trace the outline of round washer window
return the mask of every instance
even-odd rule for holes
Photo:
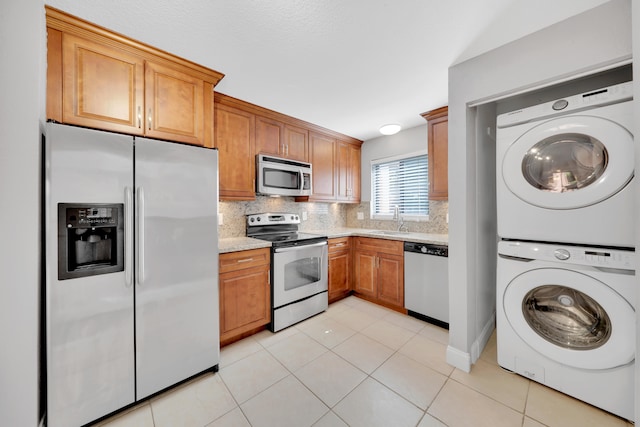
[[[611,320],[601,305],[588,295],[569,287],[557,285],[543,285],[530,290],[525,296],[522,303],[522,309],[524,317],[531,328],[539,335],[546,340],[561,347],[576,350],[592,350],[605,344],[611,336]]]
[[[607,167],[608,161],[608,154],[604,145],[594,137],[578,133],[565,133],[548,137],[537,143],[526,152],[522,161],[522,173],[527,182],[537,189],[549,192],[561,193],[578,190],[591,184],[600,178]]]

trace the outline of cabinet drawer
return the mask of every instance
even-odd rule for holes
[[[347,250],[351,248],[351,237],[342,237],[340,238],[336,238],[328,239],[328,252],[331,253],[339,251]]]
[[[220,254],[219,259],[220,273],[239,270],[257,266],[266,265],[270,265],[270,251],[267,247],[262,249],[257,249]]]
[[[404,249],[404,245],[402,241],[361,237],[356,237],[356,249],[388,254],[395,255],[403,255]]]

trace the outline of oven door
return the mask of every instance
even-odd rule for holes
[[[327,242],[293,247],[275,248],[273,258],[273,307],[277,308],[328,290],[328,247]]]

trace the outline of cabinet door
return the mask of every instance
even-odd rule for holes
[[[255,200],[255,167],[254,144],[254,129],[255,119],[253,114],[217,103],[215,109],[215,129],[216,135],[215,144],[219,151],[219,178],[220,198],[224,200]]]
[[[119,49],[104,45],[69,34],[62,34],[63,99],[62,116],[63,122],[82,126],[131,134],[141,135],[144,131],[142,122],[144,105],[144,62],[142,58]]]
[[[354,282],[354,290],[358,293],[374,298],[377,298],[377,289],[376,285],[377,275],[377,257],[375,252],[356,251],[354,254],[354,265],[355,269]]]
[[[308,131],[305,129],[289,125],[285,125],[284,132],[284,141],[286,158],[287,157],[294,160],[308,161]]]
[[[350,159],[349,164],[350,190],[351,188],[350,196],[349,200],[356,203],[359,203],[361,199],[361,147],[352,145],[350,145],[349,154]]]
[[[350,194],[350,155],[349,144],[338,142],[337,145],[337,171],[336,175],[337,183],[337,200],[349,200]]]
[[[187,73],[167,66],[147,61],[145,68],[145,134],[149,137],[183,142],[198,145],[205,145],[204,138],[204,114],[205,110],[204,91],[205,84],[203,80]]]
[[[383,254],[378,254],[378,263],[377,298],[386,303],[400,307],[404,307],[404,269],[403,256]]]
[[[430,120],[428,127],[428,144],[429,190],[429,200],[448,200],[448,115]]]
[[[336,143],[335,139],[329,137],[321,134],[314,133],[310,133],[310,160],[312,164],[312,191],[313,193],[309,200],[320,201],[336,201],[336,196],[335,173]]]
[[[344,250],[335,252],[329,255],[329,273],[328,296],[330,303],[347,295],[351,289],[351,252],[348,250]]]
[[[360,202],[360,147],[350,144],[342,142],[338,142],[337,152],[337,199],[343,201],[356,202]]]
[[[271,321],[271,313],[269,271],[268,267],[262,266],[221,274],[219,286],[220,292],[220,338],[223,342],[243,333],[267,324]]]
[[[260,153],[283,157],[285,152],[284,145],[284,126],[281,122],[263,117],[259,116],[256,116],[255,121],[255,135],[256,140],[255,145],[255,150],[256,154]]]

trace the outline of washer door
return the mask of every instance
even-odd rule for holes
[[[552,268],[540,268],[523,273],[512,280],[507,287],[503,296],[503,307],[508,322],[521,339],[539,353],[557,362],[573,367],[585,369],[607,369],[625,365],[635,359],[635,313],[633,307],[619,294],[602,282],[590,276],[574,271]]]
[[[591,116],[568,116],[550,120],[534,127],[517,139],[507,150],[503,159],[503,178],[509,190],[525,202],[542,208],[559,209],[573,209],[589,206],[600,202],[619,192],[633,178],[634,168],[634,157],[633,136],[623,127],[609,120]]]

